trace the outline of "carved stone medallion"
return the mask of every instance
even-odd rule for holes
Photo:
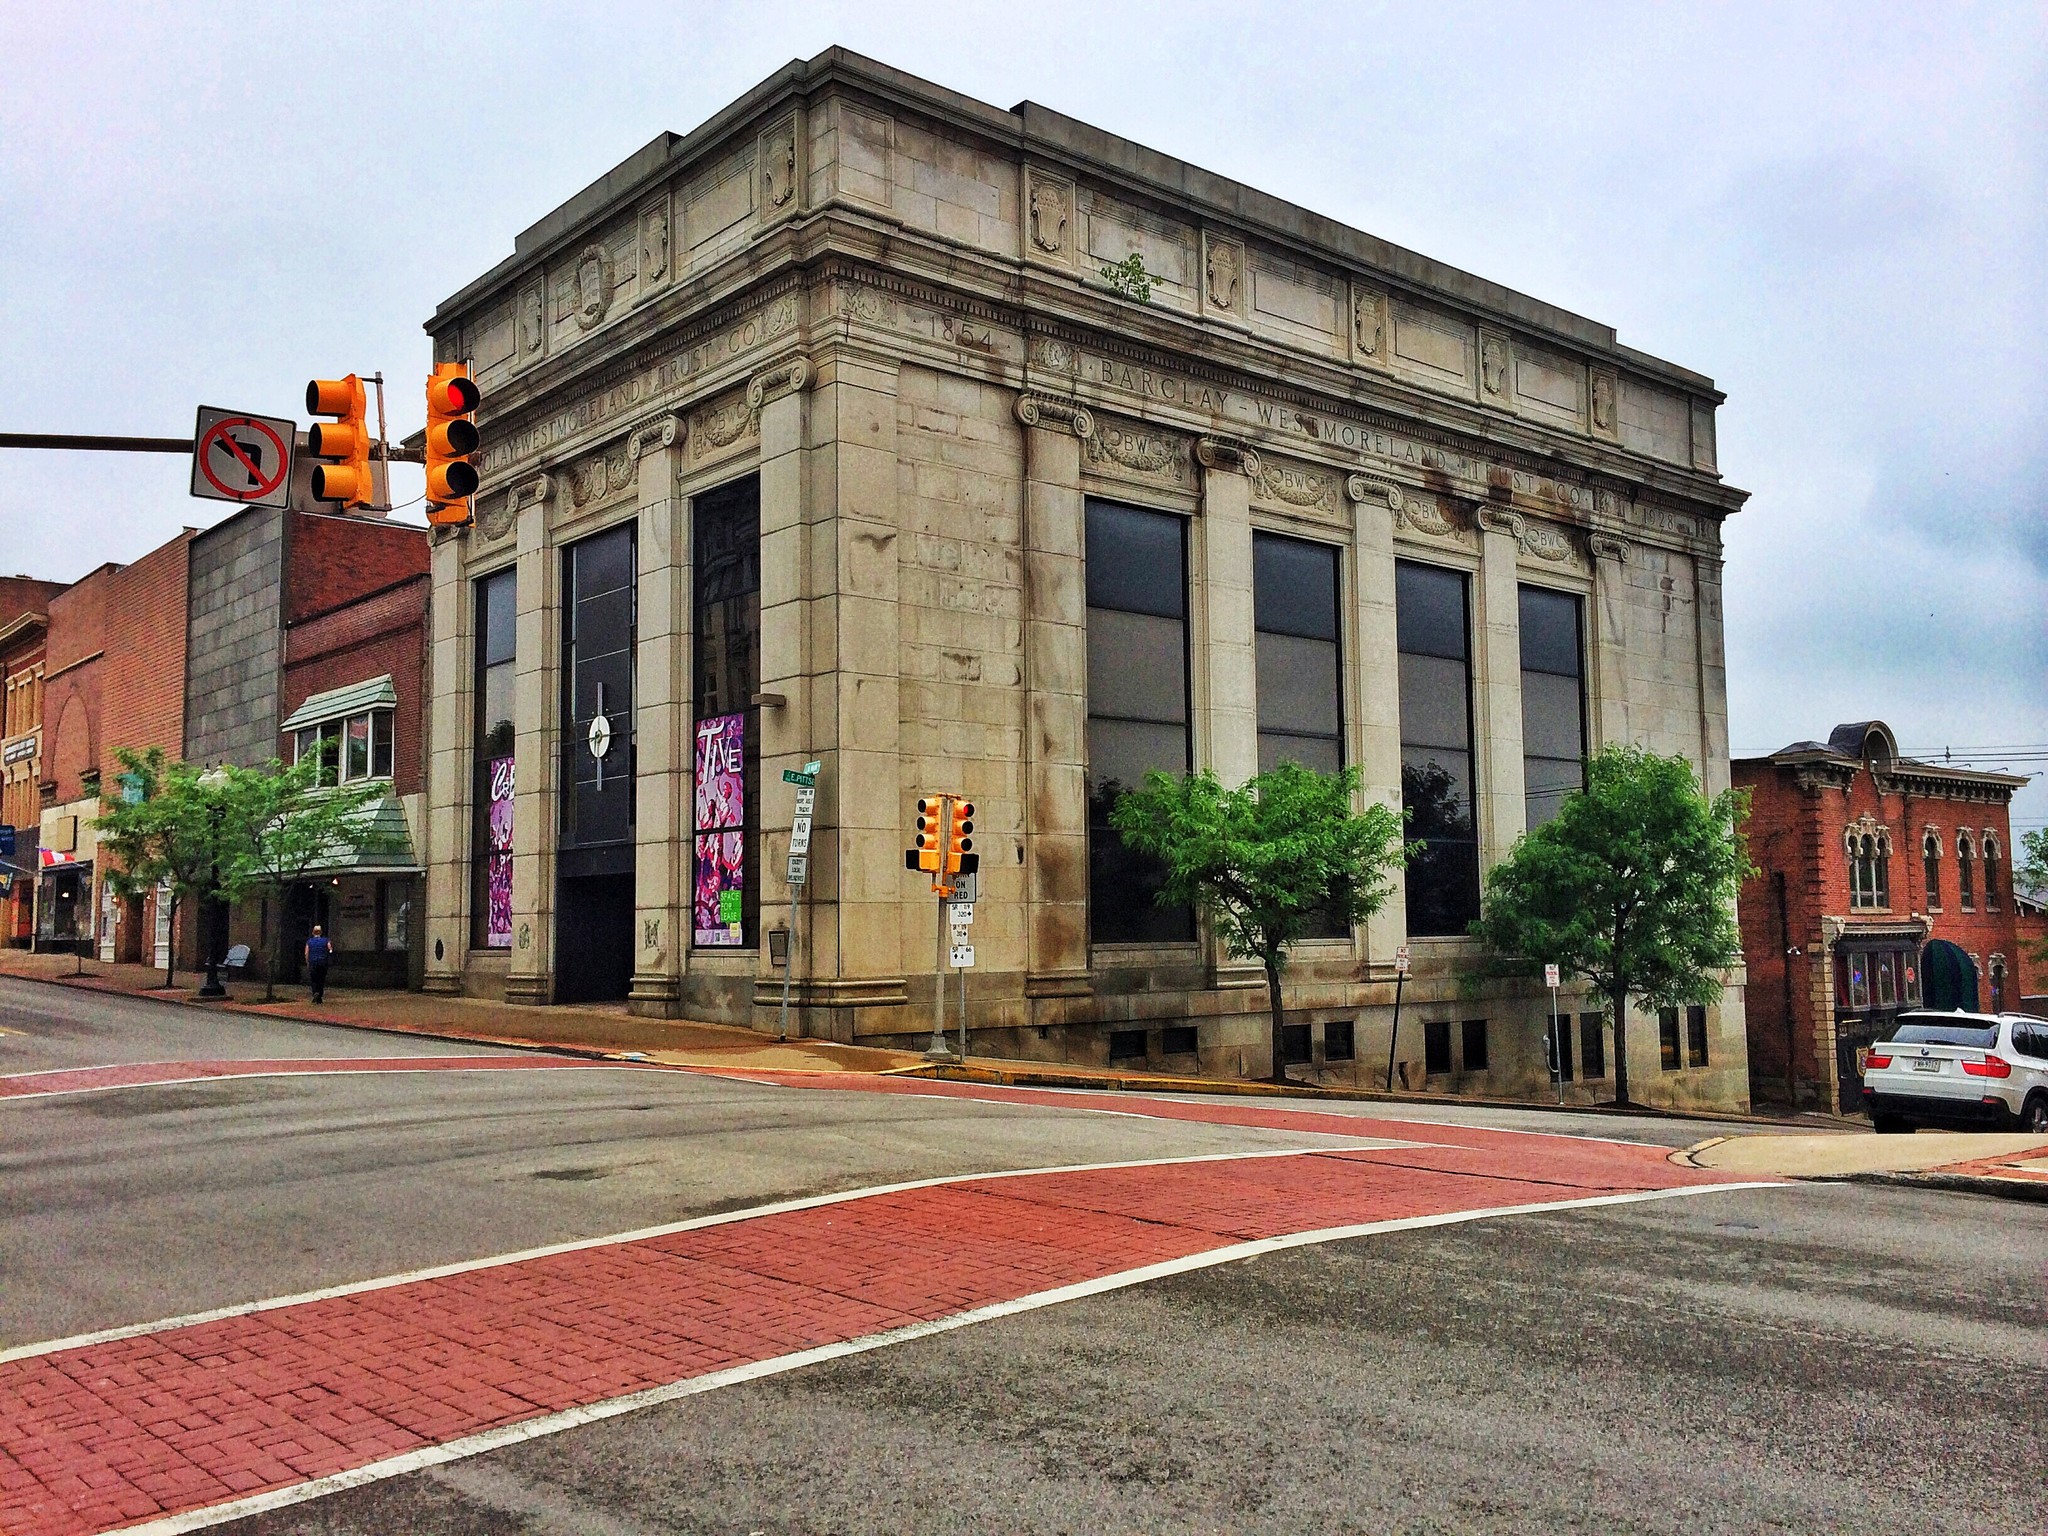
[[[1225,314],[1238,315],[1243,269],[1243,255],[1238,246],[1229,241],[1212,241],[1207,244],[1206,277],[1206,302],[1211,309]]]
[[[1616,378],[1611,372],[1595,368],[1591,378],[1591,419],[1594,430],[1605,435],[1613,435],[1616,430]]]
[[[523,364],[537,360],[545,354],[547,342],[547,307],[545,281],[527,287],[520,294],[517,305],[517,337],[518,361]]]
[[[639,258],[639,281],[643,289],[664,281],[668,275],[671,256],[670,210],[668,200],[665,196],[643,208],[641,215]]]
[[[1031,241],[1037,249],[1049,255],[1058,255],[1066,250],[1070,212],[1068,192],[1063,184],[1041,177],[1034,173],[1030,177],[1028,220]]]
[[[579,328],[588,331],[601,323],[607,314],[613,295],[612,268],[608,253],[602,244],[593,242],[580,253],[574,271],[574,316]]]
[[[1375,290],[1358,288],[1353,291],[1353,337],[1358,357],[1377,361],[1382,357],[1385,340],[1386,318],[1386,297]]]
[[[1138,426],[1106,421],[1098,424],[1094,433],[1086,436],[1086,455],[1092,464],[1104,468],[1113,464],[1134,474],[1182,483],[1186,481],[1189,452],[1186,441],[1176,436],[1157,432]]]
[[[1481,332],[1481,379],[1483,392],[1490,397],[1505,397],[1508,386],[1509,352],[1505,339],[1491,333]]]
[[[794,196],[796,181],[796,143],[794,121],[785,121],[766,131],[762,136],[760,152],[762,201],[765,210],[784,208]]]

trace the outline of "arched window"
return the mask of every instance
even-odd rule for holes
[[[1994,954],[1990,959],[1988,970],[1990,994],[1990,1008],[1993,1013],[2004,1012],[2006,1005],[2006,964],[2003,955]]]
[[[1929,912],[1941,910],[1941,845],[1938,833],[1931,827],[1926,829],[1923,839],[1923,861],[1925,885],[1925,903]]]
[[[1982,865],[1984,904],[1986,911],[1998,911],[2000,900],[2000,880],[2001,870],[2000,845],[1995,834],[1988,831],[1983,834],[1982,849]]]
[[[1873,877],[1873,905],[1879,908],[1889,908],[1889,859],[1891,850],[1888,830],[1880,830],[1876,835]]]
[[[1865,845],[1869,840],[1852,828],[1847,832],[1845,841],[1849,867],[1851,910],[1862,910],[1872,904],[1869,898],[1870,882],[1869,862],[1865,855]]]
[[[1974,851],[1968,832],[1958,832],[1956,858],[1958,873],[1959,907],[1964,911],[1975,910],[1973,855]]]

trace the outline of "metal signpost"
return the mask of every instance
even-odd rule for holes
[[[282,508],[290,504],[293,446],[297,429],[293,421],[203,406],[198,409],[194,439],[190,489],[192,496],[249,505]]]
[[[1552,1006],[1551,1034],[1553,1054],[1552,1069],[1557,1086],[1559,1105],[1564,1103],[1563,1089],[1566,1043],[1560,1031],[1558,1007],[1558,990],[1560,983],[1560,967],[1555,964],[1545,964],[1545,984],[1550,991]]]
[[[951,962],[959,976],[959,994],[960,1060],[964,1065],[968,1056],[967,972],[975,963],[971,929],[978,890],[978,874],[966,873],[957,877],[949,901],[947,917],[951,931]]]
[[[1410,953],[1408,944],[1404,942],[1397,946],[1394,959],[1397,982],[1392,1028],[1390,1032],[1389,1059],[1387,1078],[1387,1092],[1393,1092],[1398,1029],[1405,981],[1410,969]]]
[[[807,880],[808,852],[811,838],[817,778],[823,764],[817,760],[806,761],[801,770],[784,769],[783,780],[796,786],[795,806],[786,867],[786,880],[790,893],[789,937],[786,949],[779,1021],[779,1039],[788,1039],[791,992],[798,942],[799,896]]]

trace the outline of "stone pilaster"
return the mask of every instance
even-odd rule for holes
[[[633,1014],[672,1018],[680,1012],[680,980],[688,952],[687,899],[692,841],[688,796],[692,689],[686,667],[690,613],[682,522],[688,508],[674,495],[685,426],[679,418],[664,415],[644,424],[631,435],[627,448],[638,470],[635,720],[635,960],[628,1005]]]
[[[1036,997],[1085,996],[1090,990],[1088,945],[1087,664],[1084,500],[1080,486],[1080,446],[1095,430],[1090,414],[1069,401],[1026,393],[1017,401],[1016,414],[1024,427],[1025,479],[1022,534],[1025,574],[1024,652],[1026,772],[1024,835],[1026,877],[1027,995]]]
[[[1722,561],[1708,556],[1694,556],[1699,669],[1703,787],[1710,797],[1730,787],[1731,777],[1726,687],[1726,660],[1723,628]]]
[[[1629,623],[1626,567],[1634,549],[1630,539],[1612,533],[1593,533],[1588,541],[1594,567],[1593,618],[1593,692],[1589,734],[1593,747],[1630,741],[1627,659]]]
[[[1196,740],[1202,744],[1201,765],[1214,771],[1227,787],[1241,784],[1258,772],[1256,672],[1253,603],[1249,474],[1257,472],[1257,460],[1246,447],[1222,439],[1199,438],[1194,451],[1201,472],[1203,507],[1199,569],[1201,671],[1197,693],[1203,709]]]
[[[1519,627],[1518,544],[1513,520],[1484,507],[1480,512],[1481,564],[1478,580],[1479,629],[1474,718],[1480,739],[1475,744],[1477,813],[1482,875],[1502,860],[1526,827]]]
[[[552,999],[552,949],[555,890],[557,800],[556,747],[560,730],[560,557],[548,524],[554,500],[567,493],[566,481],[551,475],[548,490],[521,508],[517,515],[517,590],[514,712],[513,939],[506,985],[507,1002],[541,1004]]]
[[[423,990],[436,993],[459,993],[469,950],[474,789],[474,679],[475,629],[472,589],[465,566],[465,534],[436,530],[431,554],[432,610],[427,733],[426,922]]]
[[[1400,813],[1402,802],[1394,534],[1394,509],[1400,498],[1399,488],[1355,474],[1347,479],[1346,490],[1354,509],[1355,656],[1347,658],[1354,683],[1353,761],[1360,764],[1364,799]],[[1397,866],[1387,902],[1365,925],[1366,957],[1373,966],[1391,966],[1396,946],[1406,938],[1404,876]]]

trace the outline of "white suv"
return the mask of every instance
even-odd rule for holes
[[[1862,1094],[1876,1131],[1906,1132],[1920,1125],[2015,1127],[2048,1135],[2048,1020],[2013,1014],[1940,1013],[1921,1011],[1899,1015],[1890,1038],[1869,1048],[1864,1065]]]

